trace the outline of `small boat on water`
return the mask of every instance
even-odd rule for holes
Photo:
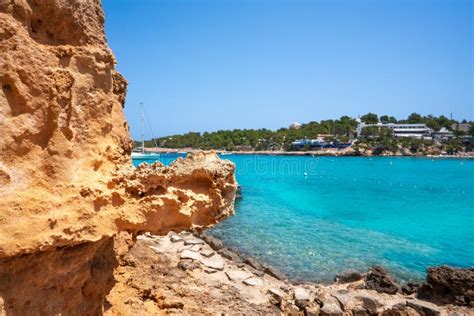
[[[220,155],[225,156],[231,155],[234,153],[228,152],[221,152]]]
[[[160,159],[160,154],[155,153],[151,153],[143,152],[145,153],[139,152],[132,152],[131,156],[133,160],[156,160]]]
[[[160,159],[160,155],[159,153],[155,153],[145,152],[144,137],[144,116],[143,105],[144,104],[140,103],[141,115],[141,148],[137,148],[133,150],[132,149],[131,158],[134,160],[158,160]]]

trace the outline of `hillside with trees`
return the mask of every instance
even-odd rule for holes
[[[185,134],[166,136],[145,141],[145,147],[157,147],[178,149],[183,148],[188,148],[208,150],[210,149],[236,151],[269,150],[285,150],[290,151],[295,149],[290,145],[294,141],[300,139],[313,139],[320,135],[327,141],[342,142],[354,141],[356,137],[357,120],[347,116],[334,120],[313,121],[303,124],[298,128],[282,128],[273,131],[268,129],[245,129],[223,130],[212,132],[189,132]],[[415,113],[410,114],[406,119],[399,120],[392,116],[385,115],[379,116],[373,113],[368,113],[360,117],[361,121],[367,124],[385,123],[424,123],[434,131],[438,131],[443,127],[454,132],[455,138],[442,145],[444,149],[453,151],[466,150],[472,150],[472,140],[466,144],[467,136],[474,136],[474,122],[468,122],[464,120],[460,122],[448,118],[444,116],[422,115]],[[367,127],[356,142],[355,146],[367,147],[381,150],[395,151],[402,147],[415,152],[420,148],[434,145],[434,141],[405,138],[394,138],[391,134],[391,130],[387,128]],[[470,125],[469,130],[466,132],[452,127],[461,123]],[[135,146],[140,146],[139,142],[135,142]]]

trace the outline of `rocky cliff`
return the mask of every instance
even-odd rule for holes
[[[197,153],[168,167],[157,164],[133,169],[130,159],[131,142],[123,111],[127,82],[115,69],[115,59],[105,40],[103,11],[98,0],[0,0],[0,283],[0,313],[15,314],[97,314],[101,312],[103,299],[114,284],[113,270],[117,263],[116,255],[131,245],[137,234],[146,231],[163,234],[173,230],[208,227],[232,213],[236,186],[233,163],[222,161],[214,154]]]

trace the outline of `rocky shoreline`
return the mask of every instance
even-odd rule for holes
[[[143,315],[157,313],[186,314],[210,314],[310,315],[474,315],[474,269],[453,269],[446,267],[433,268],[429,273],[426,283],[400,285],[383,267],[375,267],[365,274],[350,270],[339,274],[333,284],[301,283],[292,282],[274,268],[263,264],[251,257],[243,257],[234,251],[226,248],[220,240],[204,234],[193,234],[186,232],[178,234],[172,232],[165,236],[142,235],[121,261],[115,273],[117,284],[108,296],[103,312],[110,315],[139,313]]]

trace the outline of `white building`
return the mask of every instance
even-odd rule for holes
[[[358,126],[356,131],[357,133],[357,137],[360,137],[363,129],[370,126],[383,127],[391,129],[395,137],[407,137],[418,138],[429,137],[433,131],[425,124],[398,124],[392,123],[384,124],[380,123],[374,124],[366,124],[362,121]]]
[[[297,122],[293,122],[289,127],[291,129],[297,129],[301,128],[302,125],[301,124]]]
[[[433,139],[438,140],[448,140],[454,137],[454,133],[450,131],[444,127],[442,127],[439,131],[435,132],[432,133],[432,135]]]

